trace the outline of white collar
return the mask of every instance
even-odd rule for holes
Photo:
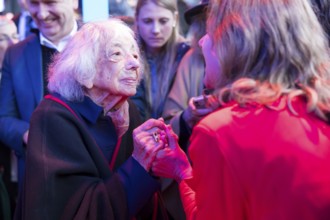
[[[47,47],[55,49],[60,52],[63,50],[66,45],[73,35],[77,32],[78,28],[77,22],[74,22],[74,25],[72,30],[68,35],[61,39],[57,45],[56,45],[52,42],[47,39],[41,32],[39,33],[40,39],[40,44]]]

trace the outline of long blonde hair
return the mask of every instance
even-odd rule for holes
[[[220,100],[235,100],[241,103],[256,102],[263,104],[270,103],[283,94],[289,94],[289,98],[299,95],[307,96],[309,111],[315,111],[318,116],[325,118],[324,113],[330,111],[330,85],[329,58],[327,40],[321,27],[307,0],[213,0],[209,11],[208,28],[213,44],[214,49],[220,62],[219,74],[222,74],[221,80],[217,82],[216,89],[220,90]]]
[[[157,73],[161,76],[161,82],[158,83],[161,87],[158,92],[160,92],[155,96],[159,97],[159,101],[166,96],[170,87],[171,80],[176,72],[177,66],[178,65],[174,65],[177,54],[177,48],[179,43],[184,42],[184,38],[179,34],[180,27],[179,25],[179,21],[177,20],[170,37],[168,41],[160,51],[157,57],[153,57],[156,59],[156,68]],[[174,14],[178,14],[177,1],[175,0],[138,0],[136,7],[135,17],[138,18],[141,7],[151,2],[158,6],[169,10]],[[146,88],[150,88],[150,67],[146,64],[144,68],[145,69],[144,80],[145,85],[146,83]],[[147,58],[148,56],[146,49],[147,46],[143,39],[138,35],[138,39],[141,47],[142,52]],[[147,94],[150,104],[151,102],[151,95],[150,93]],[[153,105],[158,106],[159,103],[153,103]]]

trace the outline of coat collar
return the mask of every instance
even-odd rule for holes
[[[39,39],[37,35],[32,35],[28,37],[27,47],[25,51],[24,49],[24,55],[27,68],[27,72],[31,80],[32,84],[32,89],[37,103],[38,103],[42,100],[44,88],[43,81],[42,61],[42,57],[41,46],[39,42]]]

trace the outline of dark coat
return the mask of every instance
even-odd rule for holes
[[[32,115],[27,152],[26,171],[25,182],[19,205],[16,211],[15,219],[38,220],[52,219],[56,220],[61,219],[76,219],[80,220],[89,219],[99,219],[114,220],[129,219],[127,203],[127,196],[122,181],[117,173],[110,171],[108,163],[101,152],[87,128],[78,118],[62,105],[51,100],[44,99],[40,104]],[[119,151],[116,164],[118,166],[126,159],[125,166],[135,167],[131,165],[132,158],[127,160],[127,156],[131,154],[131,149],[127,148]],[[142,201],[143,205],[150,199],[152,195],[142,194],[146,191],[141,184],[134,182],[130,182],[131,186],[136,188],[136,193],[145,197]],[[146,171],[144,176],[139,176],[141,182],[148,178],[152,178]]]

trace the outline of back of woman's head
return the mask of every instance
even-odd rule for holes
[[[236,80],[244,77],[274,85],[278,88],[280,93],[297,88],[297,84],[305,88],[310,88],[318,94],[319,98],[329,105],[330,91],[326,86],[330,77],[328,68],[323,67],[328,64],[329,60],[327,43],[321,27],[307,0],[213,0],[208,21],[208,31],[212,39],[217,56],[218,56],[221,68],[220,72],[223,76],[224,81],[218,83],[218,88],[232,83]]]

